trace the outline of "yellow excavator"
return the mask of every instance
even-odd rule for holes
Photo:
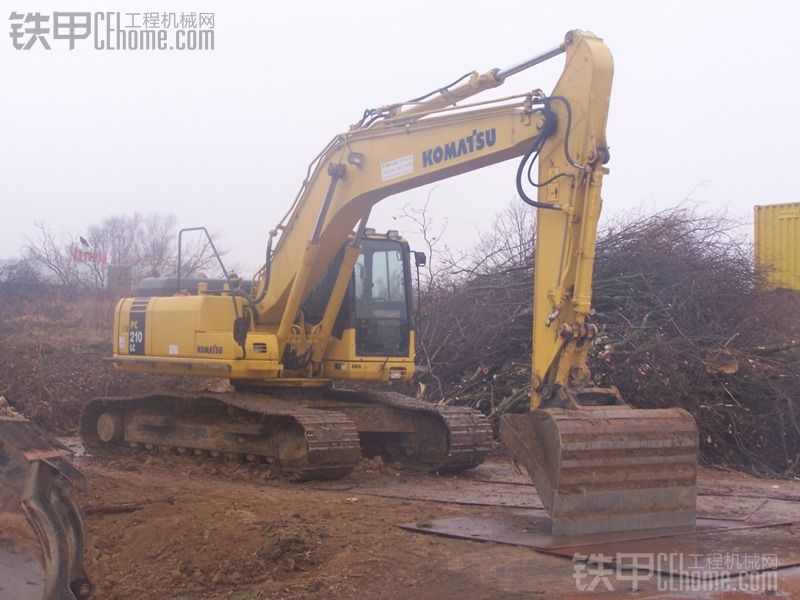
[[[683,410],[634,410],[625,404],[616,390],[595,387],[586,358],[599,329],[591,320],[591,288],[597,223],[601,207],[601,185],[609,155],[605,132],[613,72],[612,56],[603,41],[591,33],[574,30],[556,48],[508,68],[470,74],[426,96],[366,111],[359,122],[331,140],[312,162],[292,206],[268,238],[266,262],[250,282],[226,272],[220,259],[224,280],[182,279],[179,254],[177,277],[146,282],[135,297],[120,299],[115,311],[112,364],[118,369],[131,372],[229,378],[235,392],[96,398],[81,413],[81,434],[88,447],[119,446],[270,463],[274,469],[297,479],[338,478],[349,473],[362,455],[386,455],[437,471],[459,471],[481,464],[492,446],[492,429],[481,413],[467,408],[435,405],[392,392],[348,391],[332,384],[338,381],[406,381],[414,375],[414,330],[411,318],[411,251],[395,230],[379,235],[367,226],[372,206],[388,196],[513,158],[521,158],[517,174],[518,195],[537,211],[531,413],[502,417],[501,436],[516,461],[527,468],[552,519],[555,535],[693,525],[698,438],[694,420]],[[510,77],[559,54],[566,54],[564,70],[550,95],[538,90],[493,100],[467,102],[476,94],[502,85]]]

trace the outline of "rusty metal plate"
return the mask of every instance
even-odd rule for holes
[[[559,548],[577,547],[610,542],[623,542],[644,539],[655,539],[661,536],[674,536],[676,533],[690,535],[698,531],[702,532],[721,527],[720,522],[709,522],[698,520],[697,530],[693,528],[616,532],[578,536],[553,536],[545,510],[528,510],[510,512],[500,516],[452,517],[398,525],[404,529],[453,537],[525,546],[540,550],[555,550]],[[740,524],[733,521],[725,524],[732,527]]]
[[[609,533],[567,537],[557,537],[550,534],[549,522],[545,511],[520,511],[499,516],[455,517],[401,524],[401,528],[411,531],[457,538],[522,546],[572,559],[576,555],[602,555],[609,558],[609,565],[621,557],[643,554],[665,558],[656,562],[656,570],[665,574],[695,576],[699,573],[713,574],[713,565],[692,562],[692,557],[723,555],[775,555],[775,569],[800,564],[800,524],[793,522],[746,524],[742,522],[698,519],[696,529],[675,529]],[[740,569],[728,570],[731,575],[758,569]],[[684,561],[667,560],[670,556],[684,556]],[[621,567],[631,567],[622,562]]]
[[[747,521],[757,514],[761,514],[769,501],[765,498],[746,498],[725,496],[703,495],[698,497],[697,506],[698,518],[710,520],[741,521]],[[791,520],[791,515],[788,519],[784,517],[767,519],[768,522],[776,522],[780,520]]]
[[[335,482],[320,482],[314,485],[315,489],[334,491],[357,491],[359,494],[380,497],[451,504],[478,506],[492,506],[525,509],[539,509],[543,508],[533,486],[497,483],[494,484],[467,480],[462,476],[456,477],[432,476],[424,474],[415,474],[412,478],[396,470],[394,479],[378,479],[373,481]]]
[[[368,469],[360,479],[343,482],[316,482],[313,488],[322,490],[355,492],[364,495],[410,500],[463,505],[500,507],[516,509],[542,509],[543,505],[532,483],[525,483],[527,476],[517,476],[500,462],[490,462],[480,466],[475,471],[453,476],[432,476],[422,473],[411,474],[387,465],[388,472],[395,477],[388,478],[379,476],[376,469],[373,476]],[[792,520],[794,514],[789,502],[770,500],[764,498],[703,494],[698,497],[697,512],[700,518],[739,522],[753,518],[771,522],[782,520]]]

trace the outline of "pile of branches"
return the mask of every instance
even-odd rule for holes
[[[721,217],[705,216],[683,207],[652,215],[630,217],[603,227],[598,240],[593,304],[601,334],[591,350],[590,365],[597,385],[618,387],[629,404],[643,408],[680,406],[693,413],[701,433],[702,462],[770,476],[791,477],[800,474],[800,323],[796,317],[800,308],[800,293],[764,290],[752,263],[752,248],[735,234],[739,226]],[[431,279],[424,292],[418,322],[421,393],[430,401],[473,406],[494,418],[508,411],[526,411],[530,392],[530,378],[534,245],[530,213],[510,207],[482,240],[474,252]]]

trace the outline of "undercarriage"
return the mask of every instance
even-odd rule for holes
[[[164,449],[186,454],[268,464],[274,472],[295,480],[338,479],[351,472],[362,456],[377,456],[433,471],[459,472],[476,466],[484,460],[491,448],[492,432],[489,423],[479,412],[461,407],[439,406],[390,392],[361,392],[327,389],[302,388],[254,393],[245,392],[188,394],[168,393],[139,396],[97,398],[88,403],[82,412],[80,432],[88,448],[127,446],[149,450]]]

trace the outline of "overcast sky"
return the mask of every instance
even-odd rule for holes
[[[567,30],[582,27],[604,37],[615,58],[615,76],[608,127],[612,158],[603,191],[606,216],[641,208],[649,211],[676,205],[689,196],[706,211],[724,211],[748,221],[754,204],[800,201],[800,179],[793,148],[800,136],[798,105],[800,37],[794,32],[800,16],[797,2],[636,2],[444,1],[440,0],[251,2],[174,0],[97,2],[6,2],[0,58],[4,82],[0,98],[0,188],[3,234],[0,238],[0,259],[16,255],[37,220],[76,236],[105,216],[137,211],[174,213],[183,226],[206,224],[219,232],[232,260],[249,271],[262,259],[266,233],[292,202],[310,161],[330,138],[358,119],[364,109],[414,97],[448,83],[467,71],[503,67],[558,44]],[[79,41],[71,52],[65,40],[50,40],[52,49],[15,50],[9,35],[9,12],[102,11],[138,12],[148,10],[216,13],[214,51],[113,52],[94,50],[92,40]],[[515,160],[440,183],[433,192],[432,217],[449,221],[445,239],[454,247],[466,248],[499,208],[514,200]],[[563,56],[513,78],[497,94],[552,87],[563,65]],[[398,227],[394,218],[404,205],[420,206],[431,188],[421,188],[384,201],[373,213],[371,224],[379,229]]]

